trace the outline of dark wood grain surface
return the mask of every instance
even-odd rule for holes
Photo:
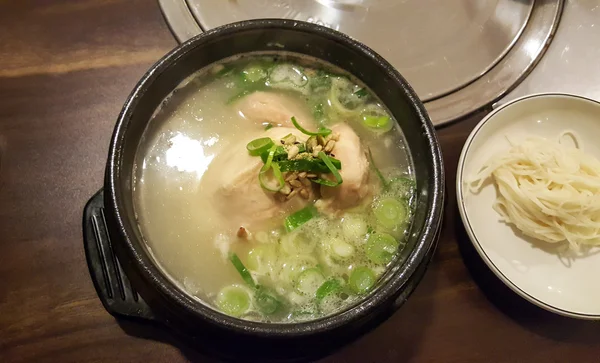
[[[82,246],[81,217],[84,203],[101,185],[109,140],[115,120],[128,93],[149,66],[177,44],[162,18],[157,2],[150,0],[0,0],[0,362],[151,362],[212,361],[184,345],[167,332],[153,327],[130,322],[118,322],[103,309],[90,279]],[[331,362],[600,362],[600,325],[558,317],[527,304],[510,292],[483,267],[465,237],[456,210],[454,179],[459,152],[467,136],[479,117],[475,116],[440,130],[447,172],[449,201],[442,237],[431,267],[412,297],[395,315],[375,330],[321,361]]]

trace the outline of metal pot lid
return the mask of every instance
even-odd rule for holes
[[[440,125],[464,116],[493,102],[513,88],[531,70],[546,48],[556,28],[563,6],[563,0],[499,0],[491,1],[469,0],[212,0],[161,0],[161,6],[172,29],[180,41],[186,40],[190,35],[232,22],[260,18],[284,18],[307,21],[327,26],[345,33],[373,48],[397,68],[413,87],[426,106],[434,123]]]

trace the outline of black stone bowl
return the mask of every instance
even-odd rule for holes
[[[444,179],[441,151],[431,122],[422,103],[407,82],[387,61],[363,44],[331,29],[309,23],[287,20],[263,19],[231,24],[206,32],[180,45],[155,64],[143,77],[129,97],[118,119],[111,141],[103,194],[99,193],[87,204],[84,216],[84,233],[87,259],[96,288],[106,309],[115,315],[140,317],[155,320],[181,333],[201,349],[236,360],[303,360],[322,354],[358,336],[386,319],[405,301],[420,280],[435,249],[443,215]],[[174,285],[153,262],[146,249],[136,222],[132,197],[132,173],[135,154],[142,135],[153,113],[167,95],[186,77],[209,64],[234,55],[258,51],[286,51],[319,58],[351,73],[371,88],[389,109],[405,134],[415,167],[417,186],[417,200],[414,218],[406,247],[383,276],[372,293],[360,302],[337,314],[309,322],[286,324],[250,322],[227,316],[195,300]],[[113,251],[118,260],[108,257]]]

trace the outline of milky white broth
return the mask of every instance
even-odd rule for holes
[[[228,258],[228,253],[235,252],[246,264],[248,251],[261,243],[277,243],[277,238],[286,232],[281,229],[283,218],[296,210],[290,203],[284,203],[281,214],[255,226],[250,241],[236,237],[237,227],[224,210],[239,211],[235,204],[215,206],[215,179],[227,166],[216,162],[219,154],[236,145],[246,145],[250,134],[259,136],[264,133],[264,126],[248,120],[240,109],[239,102],[231,102],[231,98],[238,90],[232,79],[237,76],[213,76],[222,66],[208,67],[189,78],[169,96],[152,118],[137,151],[133,186],[134,204],[138,223],[149,251],[162,270],[187,293],[214,307],[217,295],[225,286],[234,285],[242,287],[252,294],[252,290],[244,282]],[[370,148],[377,167],[381,170],[412,176],[412,166],[401,130],[396,125],[391,131],[381,134],[362,126],[358,121],[349,124],[359,138],[364,150]],[[379,179],[370,167],[368,183],[372,191],[361,203],[362,207],[352,209],[352,214],[368,222],[374,220],[369,214],[369,204],[382,188]],[[312,231],[318,230],[319,226],[335,232],[323,232],[324,237],[345,238],[339,227],[345,211],[337,211],[334,217],[313,220]],[[268,89],[293,103],[295,111],[304,115],[312,115],[311,106],[303,93],[288,90]],[[302,320],[289,309],[284,312],[269,317],[252,310],[240,317],[253,320],[288,322]],[[362,296],[346,296],[334,307],[311,313],[304,319],[312,319],[342,309]],[[362,256],[356,260],[343,261],[342,267],[350,270],[358,264],[369,266],[380,276],[386,266],[374,266]],[[289,305],[287,295],[292,288],[284,288],[253,273],[258,282],[284,294],[280,297]],[[306,64],[306,59],[287,58],[274,61],[275,65],[287,62],[295,65]],[[310,59],[311,67],[318,69],[331,66]],[[313,130],[318,127],[312,118],[304,127]],[[365,243],[362,239],[353,246],[358,252]],[[233,65],[249,62],[246,58],[233,61]]]

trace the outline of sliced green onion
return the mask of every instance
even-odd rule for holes
[[[340,185],[343,181],[341,175],[333,164],[328,156],[322,151],[321,150],[318,154],[319,158],[323,161],[333,175],[336,180],[337,184],[333,185],[334,186]]]
[[[375,104],[369,104],[362,110],[360,115],[363,123],[366,127],[372,130],[380,132],[385,132],[390,131],[393,127],[393,122],[391,118],[385,109],[379,105]]]
[[[280,64],[271,69],[269,75],[269,82],[274,86],[282,84],[297,88],[301,88],[307,85],[309,81],[308,77],[297,67],[293,65],[289,64]]]
[[[331,279],[326,281],[317,289],[316,293],[316,297],[317,301],[321,301],[322,300],[326,297],[330,295],[334,294],[340,291],[342,287],[342,286],[339,280],[335,279]]]
[[[258,82],[267,78],[267,72],[261,67],[257,65],[250,65],[242,70],[242,76],[244,81],[252,83]]]
[[[282,176],[281,171],[277,163],[273,163],[274,154],[277,149],[277,145],[273,145],[269,150],[267,159],[265,163],[259,172],[259,182],[262,188],[268,191],[273,192],[277,192],[282,189],[285,184],[285,182]],[[273,173],[278,183],[278,187],[274,188],[268,185],[267,181],[265,180],[267,172],[271,169],[273,169]]]
[[[373,212],[379,224],[388,229],[393,229],[405,223],[408,215],[408,209],[406,203],[394,198],[383,198],[376,201],[373,208]]]
[[[359,113],[359,107],[364,104],[364,99],[355,94],[355,89],[357,86],[345,77],[337,77],[332,80],[332,85],[330,90],[328,99],[333,110],[344,117],[353,117]]]
[[[317,215],[318,213],[316,209],[313,205],[310,205],[290,215],[285,219],[284,224],[286,231],[289,232],[299,227]]]
[[[315,104],[312,109],[313,116],[316,121],[320,124],[322,124],[326,121],[324,105],[320,101],[320,103]]]
[[[312,179],[312,181],[318,184],[323,185],[330,187],[335,187],[339,185],[337,182],[335,182],[325,179],[319,178],[315,178],[317,179]]]
[[[358,241],[364,238],[368,231],[368,227],[365,219],[358,216],[348,214],[344,216],[344,217],[341,223],[342,231],[344,236],[348,239],[352,241]]]
[[[317,240],[313,238],[309,238],[306,234],[302,233],[295,233],[290,233],[281,237],[280,245],[283,251],[290,255],[307,255],[312,253],[316,246]]]
[[[366,88],[362,88],[355,92],[354,91],[354,95],[359,96],[357,97],[362,98],[368,96],[368,90]]]
[[[291,171],[304,171],[314,173],[329,173],[330,171],[326,164],[319,159],[300,159],[296,160],[287,160],[278,162],[280,166],[282,172]],[[329,157],[330,160],[336,169],[341,169],[341,163],[339,160]]]
[[[329,243],[330,249],[336,257],[343,258],[347,258],[354,254],[354,246],[346,242],[342,239],[338,238],[333,238]]]
[[[390,180],[387,187],[388,190],[399,197],[408,199],[412,197],[415,189],[416,185],[414,180],[406,177],[397,177]]]
[[[217,296],[216,303],[219,309],[225,313],[232,316],[239,317],[248,311],[250,307],[250,297],[246,289],[235,285],[229,286],[222,289]]]
[[[259,172],[259,182],[261,187],[267,191],[275,193],[280,191],[285,185],[285,180],[284,180],[280,169],[277,163],[272,163],[271,168],[273,172],[274,177],[277,182],[277,186],[273,187],[269,185],[271,184],[266,180],[269,169],[267,169],[263,166]]]
[[[285,181],[284,179],[278,163],[274,162],[271,166],[272,166],[274,176],[277,181],[279,186],[278,189],[279,191],[285,185]]]
[[[325,173],[329,171],[327,167],[322,163],[320,161],[308,159],[299,159],[297,160],[293,160],[281,161],[280,164],[281,169],[283,172],[292,171],[304,171],[314,173]]]
[[[299,124],[295,118],[296,117],[291,117],[291,120],[293,124],[298,130],[304,134],[311,136],[319,136],[317,135],[326,136],[330,134],[331,134],[332,130],[324,127],[320,127],[318,131],[314,132],[311,132],[305,129]]]
[[[371,166],[378,177],[384,189],[388,187],[388,183],[383,175],[376,165],[370,148],[369,146],[368,151],[369,161]]]
[[[264,130],[266,131],[274,127],[274,125],[270,123],[266,123],[264,126]]]
[[[298,147],[299,151],[299,153],[303,153],[307,151],[306,146],[307,145],[303,143],[299,143],[295,145]]]
[[[287,160],[287,152],[284,147],[279,145],[275,145],[275,149],[273,153],[273,156],[272,161],[275,160],[279,160],[283,159]],[[266,165],[271,150],[269,149],[261,154],[260,156],[264,164],[265,163]]]
[[[313,115],[317,120],[322,118],[323,116],[324,118],[324,108],[323,103],[319,103],[313,106]]]
[[[274,145],[274,143],[272,139],[268,137],[262,137],[264,138],[260,138],[253,140],[247,144],[247,149],[250,155],[254,156],[258,156],[267,151]]]
[[[265,314],[271,314],[277,310],[282,304],[274,295],[270,293],[263,287],[256,284],[249,272],[235,253],[230,254],[230,260],[245,282],[252,288],[256,289],[254,299],[255,304],[260,311]]]
[[[314,296],[319,287],[322,285],[325,280],[325,278],[321,272],[318,268],[312,268],[305,270],[298,276],[297,283],[297,290],[302,293],[307,295]]]
[[[276,161],[280,162],[285,161],[289,161],[287,157],[288,157],[288,153],[286,149],[282,146],[276,144],[276,149],[272,161]],[[269,151],[267,150],[260,155],[262,160],[265,164],[269,155]],[[299,153],[303,153],[306,152],[306,146],[300,143],[295,145],[299,148]],[[283,167],[281,171],[284,171]],[[337,160],[339,166],[339,159],[338,161]],[[311,160],[310,158],[306,160]],[[280,167],[282,166],[280,163]]]
[[[267,291],[264,287],[259,287],[256,291],[254,298],[254,302],[259,311],[265,315],[269,315],[274,313],[284,304],[272,294]]]
[[[279,280],[291,286],[295,283],[300,273],[309,268],[313,267],[317,264],[317,260],[313,257],[308,254],[303,254],[305,255],[285,256],[285,260],[281,266],[281,270],[279,276]]]
[[[247,262],[246,265],[249,270],[261,272],[262,266],[262,258],[261,254],[262,252],[260,248],[259,250],[260,245],[250,250],[249,249],[246,259]]]
[[[296,291],[292,291],[288,293],[287,294],[287,300],[291,303],[296,306],[301,306],[307,303],[310,299],[311,298],[303,294],[297,293]]]
[[[256,284],[252,276],[237,255],[238,254],[232,253],[230,256],[230,260],[246,284],[247,284],[251,287],[256,287]]]
[[[271,166],[271,164],[273,161],[273,157],[275,157],[275,152],[277,149],[277,145],[273,145],[269,150],[269,154],[267,157],[267,161],[265,161],[265,163],[264,168],[268,170]]]
[[[276,245],[271,243],[263,243],[265,244],[260,244],[253,248],[249,251],[246,260],[246,266],[251,270],[263,274],[268,273],[277,263],[277,252]]]
[[[390,262],[393,258],[398,249],[399,243],[393,236],[385,233],[372,233],[368,239],[366,245],[366,255],[369,260],[377,264],[384,265]]]
[[[391,121],[390,117],[386,116],[376,116],[367,115],[363,116],[363,123],[367,126],[371,128],[380,129],[387,129],[391,125]]]
[[[320,70],[319,69],[316,76],[311,78],[310,83],[310,88],[311,88],[313,92],[322,92],[326,91],[330,89],[332,83],[330,75]]]
[[[367,293],[374,285],[376,281],[376,277],[373,271],[366,267],[357,267],[352,270],[349,279],[348,284],[353,291],[359,294]]]
[[[299,321],[303,321],[314,320],[317,313],[317,308],[312,308],[315,310],[310,310],[310,308],[305,310],[300,310],[292,312],[291,317],[292,315],[292,319]]]

